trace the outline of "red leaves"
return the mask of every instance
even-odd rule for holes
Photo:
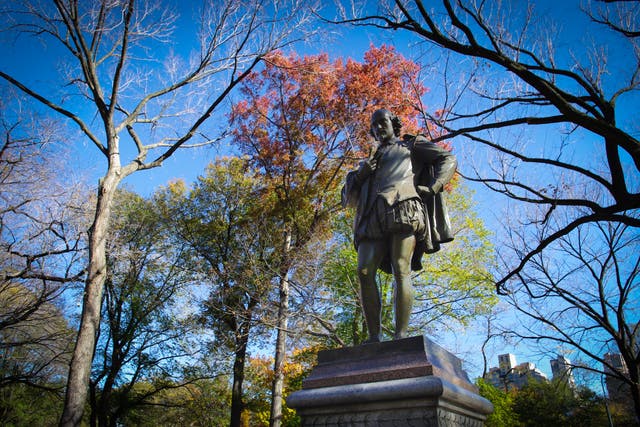
[[[242,100],[233,105],[229,117],[235,142],[240,153],[248,156],[253,166],[261,172],[265,190],[274,198],[273,208],[290,224],[299,238],[319,229],[328,211],[338,205],[336,191],[342,183],[344,173],[371,151],[374,142],[369,132],[371,114],[378,108],[387,108],[397,113],[403,119],[405,132],[416,131],[419,99],[427,90],[418,82],[419,66],[396,53],[392,47],[383,46],[379,48],[371,47],[364,57],[364,62],[336,60],[331,62],[326,54],[302,57],[275,52],[266,59],[262,71],[252,73],[241,85]]]
[[[417,111],[414,107],[427,89],[418,81],[419,66],[398,54],[392,47],[384,46],[377,48],[373,46],[364,54],[364,62],[335,60],[331,62],[326,54],[302,57],[276,52],[266,59],[264,69],[251,75],[244,83],[241,89],[244,99],[233,106],[230,117],[238,147],[244,154],[250,155],[259,166],[281,174],[286,167],[311,167],[319,157],[358,157],[367,152],[372,141],[369,135],[369,123],[372,112],[379,108],[385,107],[397,113],[403,119],[406,132],[417,131]]]
[[[361,62],[337,59],[331,62],[326,54],[302,57],[277,52],[266,58],[262,71],[253,73],[244,80],[240,88],[243,99],[232,106],[229,117],[235,144],[241,154],[245,155],[260,174],[264,191],[271,201],[263,214],[278,216],[295,239],[294,247],[299,246],[313,234],[322,233],[330,213],[339,206],[338,188],[342,185],[344,174],[371,151],[375,143],[369,133],[371,114],[379,108],[387,108],[397,113],[404,121],[404,132],[416,132],[418,111],[415,107],[426,90],[419,80],[419,66],[396,53],[392,47],[383,46],[379,48],[371,47]]]

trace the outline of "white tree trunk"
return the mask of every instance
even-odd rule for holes
[[[106,241],[112,204],[120,178],[116,170],[110,169],[99,185],[94,221],[90,231],[89,246],[88,274],[85,286],[80,327],[70,366],[63,413],[60,422],[60,426],[78,426],[81,422],[87,396],[92,364],[100,322],[102,301],[106,276]]]

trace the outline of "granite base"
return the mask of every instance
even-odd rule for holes
[[[425,337],[420,336],[398,340],[319,352],[318,363],[304,382],[302,390],[292,393],[287,400],[287,405],[295,409],[301,417],[303,426],[367,426],[407,426],[452,427],[456,426],[479,427],[493,410],[491,403],[479,395],[463,370],[460,359]]]

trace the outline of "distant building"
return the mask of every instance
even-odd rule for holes
[[[607,390],[610,400],[622,403],[627,403],[630,401],[631,397],[629,386],[619,378],[615,376],[621,374],[625,376],[629,374],[627,366],[621,354],[615,353],[605,353],[605,361],[609,366],[605,365],[606,383]]]
[[[499,366],[491,368],[484,378],[484,379],[495,387],[505,390],[520,389],[530,381],[548,381],[546,375],[536,368],[533,363],[525,362],[517,365],[515,355],[511,354],[498,355]]]
[[[505,374],[514,367],[516,366],[516,359],[515,355],[511,354],[503,354],[498,356],[499,365],[498,365],[501,372],[501,373]]]
[[[570,388],[575,390],[576,386],[575,381],[572,370],[572,366],[570,360],[565,357],[559,354],[555,359],[550,360],[551,369],[552,371],[553,379],[565,382]]]

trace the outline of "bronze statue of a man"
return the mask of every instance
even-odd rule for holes
[[[358,257],[358,275],[360,283],[360,290],[369,336],[368,342],[378,342],[381,338],[381,302],[379,290],[375,279],[378,268],[393,274],[395,281],[394,297],[395,313],[395,339],[406,337],[414,298],[410,273],[422,269],[421,260],[423,253],[431,253],[439,250],[439,244],[453,240],[448,215],[441,192],[453,176],[457,165],[455,157],[448,151],[431,142],[421,135],[399,138],[402,124],[396,115],[385,109],[379,109],[371,116],[371,133],[379,144],[373,155],[361,163],[358,169],[348,173],[342,192],[342,205],[356,207],[354,226],[354,239]]]

